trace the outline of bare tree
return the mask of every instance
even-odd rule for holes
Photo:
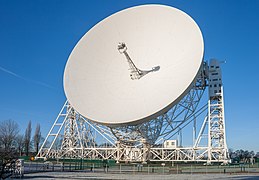
[[[17,123],[15,121],[11,120],[6,120],[1,122],[0,123],[0,169],[2,169],[1,173],[0,171],[0,175],[1,177],[2,176],[1,174],[3,174],[3,170],[4,170],[7,163],[18,156],[17,155],[15,148],[15,139],[17,135],[19,132],[19,127]],[[0,177],[0,179],[2,178]]]
[[[41,135],[40,124],[37,124],[34,135],[33,140],[34,138],[34,148],[36,151],[37,154],[39,150],[39,146],[41,139]]]
[[[17,135],[16,140],[17,152],[18,150],[19,156],[22,156],[22,152],[24,148],[24,139],[23,135]]]
[[[10,119],[8,120],[7,120],[0,122],[0,144],[5,151],[7,151],[14,147],[15,143],[15,139],[19,132],[19,128],[18,124],[14,121]]]
[[[31,126],[31,121],[29,121],[28,125],[25,132],[24,143],[26,156],[30,155],[29,154],[31,142],[31,129],[32,131]]]

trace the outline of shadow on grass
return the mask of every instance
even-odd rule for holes
[[[255,175],[257,176],[253,175],[249,176],[243,175],[238,175],[240,176],[231,177],[231,179],[240,180],[259,180],[259,175]]]
[[[37,175],[33,176],[24,176],[24,179],[53,179],[57,177],[54,176],[47,176],[43,175],[45,176],[41,175]]]

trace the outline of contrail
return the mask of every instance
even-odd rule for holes
[[[55,89],[55,88],[43,82],[29,79],[27,78],[25,78],[9,70],[7,70],[7,69],[0,66],[0,70],[15,77],[23,80],[29,82],[43,86],[51,89]]]
[[[17,74],[10,71],[0,66],[0,70],[2,70],[2,71],[14,76],[21,79],[25,80],[25,79]]]

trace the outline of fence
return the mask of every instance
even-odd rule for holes
[[[68,161],[55,161],[37,162],[33,162],[35,161],[25,163],[24,172],[29,173],[43,171],[81,171],[113,173],[127,173],[138,174],[136,173],[149,174],[153,173],[162,174],[203,174],[218,173],[222,174],[224,173],[233,174],[244,173],[242,174],[251,173],[259,173],[259,163],[253,164],[241,164],[223,165],[189,164],[185,163],[169,164],[162,163],[156,164],[143,164],[139,163],[131,164],[117,164],[114,162],[107,162],[99,160],[99,161],[89,161],[83,160],[73,161],[66,160]]]

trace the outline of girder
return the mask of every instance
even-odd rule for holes
[[[170,161],[200,161],[209,163],[216,162],[227,163],[229,159],[227,150],[225,128],[223,92],[223,86],[221,80],[221,74],[218,61],[213,60],[211,65],[204,63],[193,87],[183,99],[166,113],[148,122],[135,125],[112,128],[92,122],[82,116],[67,102],[63,107],[49,132],[36,158],[79,158],[102,159],[114,159],[119,162],[123,162]],[[169,140],[191,123],[193,121],[194,141],[192,147],[183,147],[177,146],[173,148],[165,147],[157,142]],[[197,137],[196,136],[196,119],[207,110],[208,108],[208,115],[205,117]],[[216,94],[214,89],[215,83],[212,78],[215,74],[217,69],[220,74],[219,80],[220,89]],[[200,104],[201,100],[205,91],[208,86],[209,98],[208,103]],[[207,144],[201,144],[202,139],[206,140]],[[211,66],[215,66],[214,70]]]

